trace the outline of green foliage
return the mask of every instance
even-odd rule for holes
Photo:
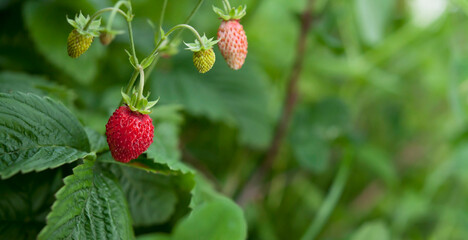
[[[357,230],[351,237],[351,240],[361,240],[374,239],[387,240],[391,239],[390,234],[386,225],[381,221],[372,221],[374,222],[369,222],[364,224],[359,228]]]
[[[25,73],[4,71],[0,73],[0,92],[7,93],[12,93],[16,91],[27,93],[31,93],[42,96],[49,96],[57,99],[62,101],[65,105],[70,105],[75,98],[75,94],[70,90],[64,87],[49,81],[43,77],[26,74]]]
[[[178,140],[177,136],[179,131],[177,126],[173,123],[162,122],[162,123],[157,125],[155,129],[155,134],[153,143],[147,151],[148,156],[153,159],[155,163],[163,164],[168,166],[171,170],[175,171],[179,171],[183,173],[188,173],[192,172],[191,168],[184,164],[180,160],[180,153],[178,149]]]
[[[74,174],[64,179],[65,186],[56,193],[57,200],[52,207],[52,212],[48,215],[47,220],[48,224],[39,235],[37,239],[134,239],[129,212],[123,192],[111,175],[103,171],[95,166],[95,162],[85,160],[85,163],[73,169]]]
[[[169,235],[165,234],[155,233],[151,234],[148,234],[139,236],[137,239],[138,240],[169,240],[171,239]]]
[[[99,153],[109,149],[108,148],[107,142],[105,136],[104,136],[100,134],[96,131],[88,127],[85,127],[85,130],[88,137],[91,152],[98,153]]]
[[[291,132],[290,138],[292,150],[296,158],[301,166],[312,171],[321,172],[327,169],[332,147],[332,143],[337,139],[346,135],[349,128],[349,122],[350,118],[347,107],[343,102],[338,99],[326,99],[312,106],[304,106],[297,111]]]
[[[256,193],[249,193],[252,200],[241,207],[235,203],[250,178],[262,165],[272,140],[295,64],[305,4],[310,0],[230,0],[232,7],[247,5],[247,13],[240,22],[246,31],[249,47],[245,65],[238,71],[230,71],[215,45],[216,62],[211,71],[203,75],[194,71],[191,52],[183,50],[183,42],[193,42],[193,33],[186,31],[170,35],[170,50],[143,61],[158,41],[161,8],[164,0],[132,0],[133,30],[136,55],[145,68],[146,83],[144,93],[151,92],[151,100],[161,98],[150,115],[155,128],[154,143],[140,157],[127,164],[116,162],[109,151],[105,135],[105,124],[121,100],[120,90],[129,82],[133,69],[124,50],[133,55],[124,18],[117,14],[110,30],[121,32],[110,45],[103,47],[96,38],[87,52],[78,59],[68,58],[66,48],[67,35],[74,29],[66,21],[81,12],[87,16],[118,1],[92,0],[0,1],[0,56],[0,239],[38,239],[52,239],[128,239],[149,240],[188,239],[299,239],[316,234],[316,239],[467,239],[468,155],[468,64],[468,0],[443,1],[389,0],[313,1],[311,30],[305,38],[304,60],[298,78],[297,99],[282,142]],[[221,0],[204,2],[189,24],[206,36],[215,36],[221,20],[211,6],[222,7]],[[168,1],[162,28],[165,32],[186,19],[198,0]],[[101,15],[101,27],[108,24],[110,11]],[[343,166],[349,167],[349,175],[340,173]],[[341,184],[336,187],[337,173]]]
[[[207,182],[199,176],[195,178],[197,183],[192,192],[193,197],[190,205],[194,209],[189,216],[181,221],[175,228],[173,235],[173,239],[177,240],[190,239],[203,239],[212,240],[229,239],[236,240],[245,239],[247,234],[247,229],[242,210],[231,200],[215,192]]]
[[[46,225],[46,216],[49,212],[52,205],[55,200],[54,194],[62,185],[62,175],[61,171],[53,170],[49,170],[38,173],[20,174],[0,182],[0,191],[1,195],[0,202],[0,220],[2,223],[0,226],[0,239],[36,239],[39,232]]]
[[[203,239],[216,240],[225,239],[240,240],[246,238],[246,230],[247,228],[243,218],[242,210],[237,205],[227,198],[219,198],[208,202],[194,209],[190,215],[179,223],[176,227],[173,234],[173,239],[179,240],[188,239]]]
[[[119,176],[119,181],[128,201],[130,211],[132,215],[133,223],[136,226],[149,226],[166,222],[175,210],[177,199],[176,193],[170,176],[162,176],[155,174],[128,167],[115,165],[110,167],[111,171],[117,176]]]
[[[389,22],[391,18],[391,13],[395,4],[395,2],[391,0],[354,0],[357,21],[361,35],[365,43],[373,45],[381,41],[383,38]]]
[[[84,157],[88,154],[89,148],[89,144],[86,133],[76,118],[61,104],[49,98],[43,98],[36,95],[20,93],[4,94],[0,92],[0,125],[3,130],[0,134],[1,139],[5,139],[0,142],[1,149],[0,154],[2,161],[0,164],[0,174],[3,178],[7,178],[20,171],[24,173],[29,172],[34,170],[39,171],[44,169],[57,167],[63,164],[71,162]]]
[[[98,60],[103,55],[104,49],[96,43],[82,56],[76,60],[69,57],[64,49],[66,48],[68,34],[74,29],[65,21],[63,21],[66,9],[53,3],[41,3],[31,1],[24,4],[24,20],[29,30],[34,43],[37,48],[48,60],[67,74],[73,79],[82,84],[88,84],[92,82],[98,71]]]
[[[181,69],[170,74],[160,73],[154,79],[153,92],[160,96],[162,103],[175,103],[183,105],[186,110],[191,113],[198,116],[204,116],[214,121],[220,121],[239,129],[239,141],[255,148],[265,148],[270,141],[272,133],[272,121],[271,112],[268,108],[269,104],[270,94],[264,78],[258,70],[253,67],[246,66],[246,70],[234,72],[228,68],[225,64],[216,62],[212,70],[204,75],[194,75],[187,69]],[[253,102],[257,104],[249,104]]]

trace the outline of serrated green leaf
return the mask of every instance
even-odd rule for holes
[[[102,151],[108,150],[108,146],[107,141],[105,136],[99,133],[93,129],[89,128],[90,127],[85,127],[85,130],[89,140],[90,146],[91,151],[97,153],[104,152]]]
[[[48,168],[53,168],[74,161],[87,155],[90,149],[88,139],[86,133],[76,118],[61,104],[49,98],[44,98],[31,94],[18,93],[8,94],[0,93],[0,139],[4,139],[0,143],[0,174],[3,178],[7,178],[20,171],[26,173],[34,170],[39,171]]]
[[[161,104],[181,104],[190,113],[197,116],[204,116],[213,121],[222,122],[239,128],[239,141],[252,147],[257,148],[265,148],[270,143],[273,127],[273,119],[272,112],[269,111],[271,96],[265,77],[260,70],[247,66],[240,71],[233,71],[228,68],[225,63],[221,62],[213,67],[211,71],[202,76],[192,74],[186,70],[178,69],[170,74],[164,73],[157,74],[157,77],[152,78],[153,85],[152,92],[161,97]]]
[[[180,172],[174,171],[171,170],[167,165],[163,164],[156,163],[151,159],[146,158],[144,154],[142,155],[137,159],[131,161],[131,162],[127,163],[123,163],[119,162],[114,159],[113,158],[110,152],[111,151],[109,151],[102,154],[101,154],[97,157],[97,161],[103,163],[109,163],[121,165],[135,168],[154,173],[155,174],[172,175],[176,174],[180,174]]]
[[[178,146],[178,134],[179,130],[178,126],[172,123],[167,123],[163,122],[155,125],[155,132],[153,144],[148,148],[147,152],[148,158],[154,159],[154,163],[165,164],[172,170],[175,171],[179,171],[183,173],[191,173],[194,171],[182,162],[180,160],[180,152]]]
[[[99,58],[104,54],[103,47],[98,44],[93,44],[88,51],[77,59],[70,58],[67,54],[67,38],[72,29],[64,19],[64,10],[49,2],[43,2],[31,1],[24,4],[23,14],[26,25],[33,40],[38,50],[45,58],[78,82],[84,84],[89,84],[94,78],[97,73]]]
[[[176,194],[172,185],[171,177],[148,172],[128,166],[125,166],[112,164],[109,167],[112,172],[116,175],[119,180],[123,190],[126,196],[132,217],[134,226],[149,226],[166,222],[174,211],[177,201]]]
[[[52,211],[47,217],[47,225],[41,232],[37,239],[134,239],[133,228],[132,230],[130,214],[122,191],[116,182],[110,175],[102,172],[96,167],[92,161],[85,161],[84,164],[78,166],[73,170],[74,174],[64,179],[65,186],[56,194],[57,200],[52,207]]]

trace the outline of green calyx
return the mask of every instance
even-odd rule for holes
[[[121,93],[124,100],[124,102],[132,111],[139,112],[143,114],[148,114],[152,112],[151,108],[159,101],[159,97],[157,100],[148,102],[147,98],[149,97],[149,92],[146,97],[144,96],[140,96],[140,95],[136,89],[134,88],[132,91],[131,97],[126,94],[121,89]]]
[[[198,40],[194,40],[196,41],[193,43],[184,43],[187,47],[186,49],[191,51],[194,52],[198,52],[202,50],[207,50],[212,48],[219,40],[213,40],[213,38],[208,39],[204,34],[201,38],[202,43]]]
[[[213,11],[221,17],[219,18],[221,18],[226,21],[231,20],[239,20],[246,15],[246,9],[247,9],[246,5],[235,8],[234,7],[229,9],[225,4],[224,9],[225,10],[223,10],[214,6],[213,7]]]
[[[90,36],[96,37],[99,36],[101,28],[100,26],[101,22],[101,19],[95,20],[88,24],[90,20],[90,19],[89,15],[85,17],[80,11],[80,15],[75,16],[75,20],[67,18],[68,23],[74,27],[81,35]]]

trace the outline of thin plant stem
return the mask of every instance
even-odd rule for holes
[[[184,24],[188,24],[201,6],[203,4],[204,0],[199,0],[197,4],[186,19]],[[156,56],[156,57],[148,68],[146,75],[148,77],[154,69],[154,68],[157,63],[159,59],[159,56]],[[176,36],[167,43],[169,46],[173,40],[178,38],[183,31],[183,28],[182,30],[177,32]],[[159,43],[158,43],[151,55],[155,54],[154,52],[158,51],[159,45],[163,42]]]
[[[173,32],[179,29],[184,29],[182,28],[188,29],[197,37],[198,41],[202,44],[202,40],[201,37],[197,31],[191,26],[187,24],[180,24],[175,26],[166,33],[166,37],[167,37]]]
[[[348,178],[352,159],[352,155],[349,151],[344,157],[340,164],[339,170],[327,195],[323,203],[315,217],[314,221],[311,223],[302,237],[301,240],[312,240],[316,238],[329,218],[337,203],[341,196],[347,180]]]
[[[181,29],[189,29],[196,37],[200,43],[201,44],[203,44],[202,38],[201,37],[197,31],[191,26],[187,24],[181,24],[177,25],[172,28],[159,40],[154,49],[150,55],[150,56],[154,56],[158,53],[159,47],[164,40],[171,34],[175,31]]]
[[[127,3],[127,1],[118,1],[114,6],[114,8],[109,17],[108,24],[107,22],[106,29],[109,30],[110,30],[114,19],[116,14],[119,9],[120,11],[120,6],[123,4]],[[126,15],[126,21],[128,17]]]
[[[160,58],[159,54],[158,56],[156,56],[151,65],[148,67],[146,73],[147,71],[146,76],[149,76],[154,69],[156,65],[159,60],[159,56]]]
[[[144,71],[143,67],[139,66],[140,77],[139,88],[139,98],[137,99],[142,99],[143,97],[144,84],[145,82]]]
[[[125,89],[125,94],[129,95],[130,92],[132,87],[134,84],[139,74],[139,71],[135,70],[134,70],[132,75]],[[123,103],[123,98],[122,98],[119,104],[120,107]]]
[[[196,6],[195,7],[186,19],[184,23],[187,24],[189,23],[195,14],[201,6],[203,4],[204,0],[199,0]]]
[[[165,11],[167,6],[167,0],[164,0],[163,5],[161,12],[161,14],[159,24],[159,28],[158,30],[162,29],[162,27],[165,15]],[[160,36],[161,38],[164,36]]]
[[[131,21],[127,21],[127,23],[129,34],[130,42],[131,46],[132,54],[133,59],[136,65],[139,65],[138,58],[137,59],[135,48],[133,34],[132,28]]]
[[[100,15],[105,12],[112,11],[116,10],[115,9],[114,7],[110,7],[108,8],[104,8],[98,11],[92,15],[87,23],[83,29],[83,30],[87,30],[94,19]],[[128,18],[127,14],[122,11],[123,10],[117,9],[116,11],[122,15],[127,19],[129,19]]]
[[[199,1],[188,17],[186,19],[184,23],[187,24],[189,23],[195,14],[201,6],[203,4],[204,0],[199,0]],[[182,31],[177,32],[177,33],[174,38],[174,39],[178,39],[182,33],[184,29],[180,30]]]

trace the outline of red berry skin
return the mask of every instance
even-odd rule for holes
[[[242,25],[239,22],[239,20],[229,20],[222,22],[218,30],[218,46],[221,53],[227,63],[232,69],[237,70],[241,68],[244,63],[247,53],[248,44],[246,35]]]
[[[106,131],[107,141],[112,155],[114,159],[120,162],[126,163],[136,158],[148,149],[148,147],[153,143],[154,129],[151,118],[146,114],[131,111],[128,106],[120,106],[113,114],[106,125]]]

